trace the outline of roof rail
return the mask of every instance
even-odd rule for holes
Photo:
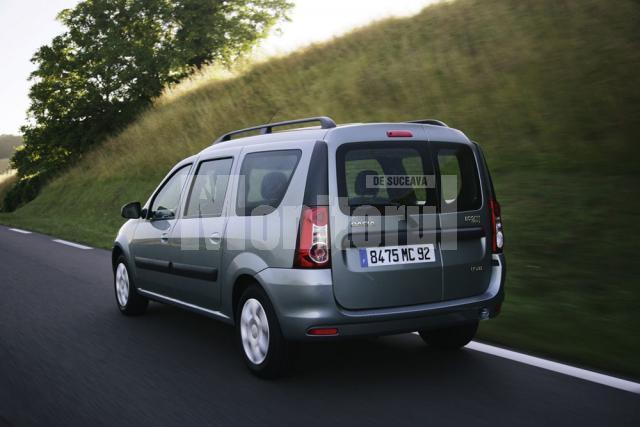
[[[334,120],[325,116],[321,116],[319,117],[315,117],[293,120],[278,122],[251,127],[233,131],[220,136],[214,143],[222,142],[231,140],[231,136],[253,131],[260,130],[262,134],[272,134],[273,128],[291,125],[315,122],[319,122],[322,129],[326,129],[333,128],[337,126]]]
[[[431,125],[435,125],[439,126],[448,127],[449,126],[445,123],[439,120],[433,119],[423,119],[419,120],[407,121],[406,123],[426,124]]]

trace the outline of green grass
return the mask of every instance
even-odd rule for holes
[[[239,70],[230,77],[203,76],[169,91],[136,122],[47,186],[38,198],[15,213],[0,215],[1,222],[108,248],[121,222],[119,207],[127,201],[145,199],[174,162],[205,147],[221,132],[274,120],[326,114],[340,122],[387,121],[435,117],[461,129],[483,146],[491,167],[505,222],[508,267],[507,298],[501,318],[483,324],[480,337],[497,343],[595,368],[640,378],[640,367],[635,363],[640,352],[639,321],[635,313],[640,302],[640,285],[633,267],[640,264],[633,240],[640,232],[637,217],[640,205],[637,197],[640,145],[640,87],[636,74],[640,67],[639,3],[631,0],[616,1],[615,7],[605,0],[477,0],[459,0],[431,7],[416,17],[382,22],[332,42]]]

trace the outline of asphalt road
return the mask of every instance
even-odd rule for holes
[[[640,399],[638,395],[467,349],[449,356],[427,349],[415,334],[332,344],[303,346],[292,377],[275,382],[262,381],[247,373],[235,343],[232,328],[207,318],[159,304],[151,304],[147,314],[133,319],[120,315],[115,305],[109,253],[100,249],[83,250],[53,242],[50,237],[36,234],[20,234],[0,225],[0,426],[105,424],[168,425],[327,425],[489,425],[548,426],[553,425],[640,426]]]

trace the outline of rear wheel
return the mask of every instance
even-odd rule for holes
[[[467,323],[441,329],[431,330],[424,330],[418,331],[421,337],[429,346],[440,349],[449,350],[458,349],[468,344],[474,337],[478,328],[478,322]]]
[[[252,373],[263,378],[276,378],[286,373],[290,357],[289,345],[282,335],[276,315],[269,299],[264,291],[258,285],[251,285],[241,296],[236,312],[236,327],[238,340],[246,363]]]
[[[130,273],[126,260],[124,256],[120,256],[116,262],[114,272],[114,284],[116,300],[119,310],[126,315],[139,315],[145,312],[148,305],[148,299],[138,294],[135,288],[132,275]]]

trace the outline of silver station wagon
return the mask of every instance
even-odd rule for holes
[[[129,219],[118,232],[112,255],[116,300],[120,311],[128,316],[144,313],[150,300],[171,304],[234,324],[240,348],[249,370],[262,377],[275,377],[286,371],[295,342],[418,332],[428,345],[440,349],[455,349],[466,345],[475,336],[479,321],[498,315],[504,297],[505,265],[501,216],[487,165],[480,147],[461,132],[433,119],[410,122],[337,125],[326,116],[263,125],[226,133],[211,146],[175,165],[144,205],[136,201],[122,207],[122,216]]]

